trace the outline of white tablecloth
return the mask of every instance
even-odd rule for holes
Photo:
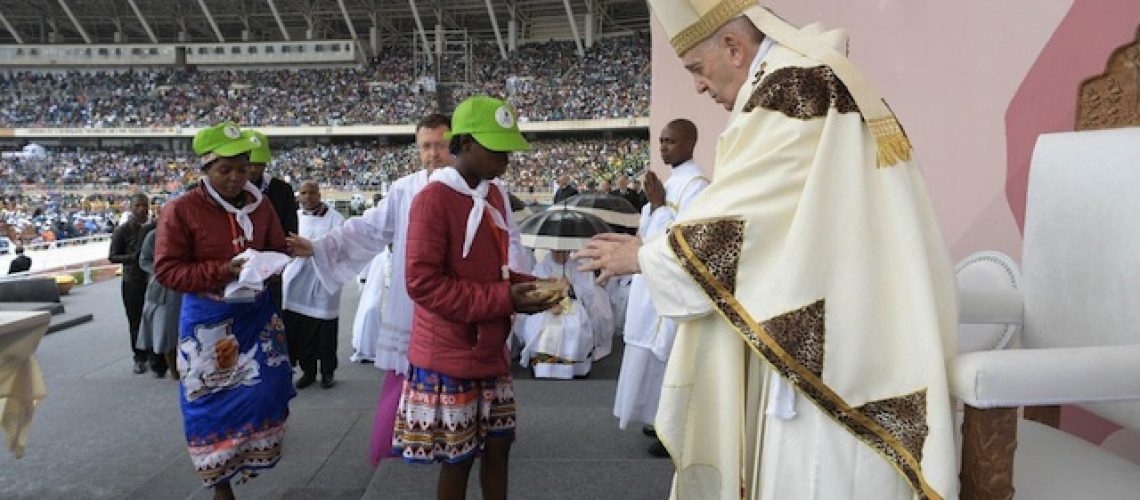
[[[35,407],[46,395],[46,388],[38,365],[33,355],[49,326],[50,312],[0,312],[0,428],[5,434],[10,452],[18,459],[23,456]]]

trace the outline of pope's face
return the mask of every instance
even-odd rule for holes
[[[737,75],[741,72],[738,64],[734,64],[734,54],[732,49],[713,40],[706,40],[691,49],[682,56],[682,62],[694,79],[695,89],[698,94],[708,93],[711,98],[727,110],[732,111],[738,92],[745,79]],[[743,72],[747,73],[747,68],[743,68]]]

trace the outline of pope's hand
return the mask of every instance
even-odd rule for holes
[[[583,261],[577,270],[586,272],[601,271],[596,283],[603,285],[612,277],[640,273],[638,258],[638,251],[642,243],[641,239],[636,236],[614,233],[603,233],[595,236],[586,244],[584,248],[574,254],[573,258]]]
[[[310,240],[297,235],[295,233],[291,233],[286,237],[287,249],[290,256],[297,257],[309,257],[313,255],[313,246]]]

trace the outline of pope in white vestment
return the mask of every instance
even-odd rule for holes
[[[675,462],[674,499],[956,499],[958,484],[952,410],[944,363],[956,348],[956,293],[948,255],[907,137],[892,112],[845,57],[846,36],[814,27],[794,28],[750,0],[648,0],[700,93],[707,93],[732,113],[718,140],[713,181],[661,237],[640,242],[632,238],[598,240],[579,253],[606,276],[641,270],[659,313],[679,322],[655,422],[657,433]]]

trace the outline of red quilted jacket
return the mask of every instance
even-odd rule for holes
[[[472,199],[438,182],[431,182],[414,198],[410,212],[407,240],[406,273],[407,290],[415,305],[408,357],[411,365],[458,378],[472,379],[506,375],[510,370],[510,362],[505,345],[510,330],[513,305],[509,290],[510,283],[533,281],[532,276],[512,273],[509,282],[502,279],[501,266],[505,261],[501,245],[509,236],[493,225],[490,214],[486,214],[476,234],[468,258],[462,258],[462,248],[468,214],[473,204]],[[506,214],[501,197],[493,189],[487,203],[494,209]]]

